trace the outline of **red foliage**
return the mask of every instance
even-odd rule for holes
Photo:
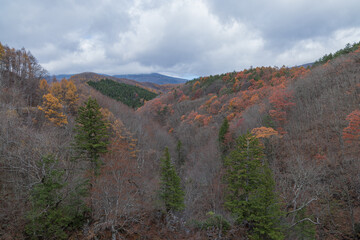
[[[269,98],[269,100],[273,108],[273,109],[269,111],[269,115],[277,122],[278,126],[277,130],[282,134],[286,132],[282,129],[283,125],[287,122],[287,111],[296,104],[292,101],[293,97],[292,92],[288,91],[284,89],[276,89]]]
[[[343,139],[344,139],[346,143],[358,142],[360,139],[360,110],[358,109],[357,109],[352,112],[346,117],[346,120],[349,121],[349,125],[343,130]]]

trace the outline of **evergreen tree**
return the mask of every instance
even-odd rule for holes
[[[219,131],[219,135],[218,139],[220,147],[220,150],[223,155],[227,152],[228,148],[227,143],[225,141],[225,135],[228,133],[229,125],[227,118],[224,118],[224,120],[221,126]]]
[[[178,139],[177,147],[176,147],[178,166],[182,166],[184,163],[184,155],[182,146],[182,142],[179,140]]]
[[[235,217],[238,224],[244,224],[249,228],[251,239],[282,239],[283,237],[279,224],[281,213],[274,190],[275,186],[271,171],[263,157],[263,148],[258,139],[249,133],[241,136],[236,140],[237,146],[229,155],[225,160],[226,171],[225,178],[227,182],[227,193],[225,201],[225,207],[230,210]]]
[[[299,240],[315,240],[316,238],[316,226],[312,223],[308,221],[300,221],[308,217],[310,217],[306,215],[306,207],[301,208],[296,214],[295,221],[298,222],[292,229],[295,235],[291,237],[298,239]]]
[[[85,157],[92,163],[92,167],[95,175],[98,175],[102,163],[100,159],[100,154],[107,152],[107,147],[109,143],[108,138],[108,127],[107,122],[103,120],[103,116],[100,111],[100,107],[95,99],[90,97],[85,104],[85,106],[81,106],[78,111],[78,116],[76,120],[76,125],[75,129],[76,133],[75,140],[75,146],[78,151],[80,157]]]
[[[32,188],[30,201],[31,203],[31,208],[26,217],[28,221],[25,230],[26,233],[30,239],[67,239],[68,237],[66,231],[79,227],[83,222],[86,209],[85,205],[81,199],[87,191],[80,185],[73,189],[64,190],[67,186],[64,177],[64,170],[58,168],[58,162],[52,155],[43,157],[42,161],[38,161],[38,166],[42,171],[43,176],[41,181]]]
[[[180,178],[177,174],[173,165],[170,160],[170,156],[167,146],[164,152],[164,156],[161,160],[161,189],[160,198],[164,201],[167,212],[172,211],[176,211],[181,210],[185,207],[184,204],[184,193],[181,188],[180,183]]]

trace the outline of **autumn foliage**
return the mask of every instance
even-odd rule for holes
[[[351,143],[355,142],[355,143],[360,141],[360,110],[358,109],[356,109],[347,116],[346,119],[349,123],[347,127],[343,129],[343,138],[347,143]]]
[[[62,113],[63,108],[62,104],[59,101],[59,100],[50,93],[49,93],[43,96],[43,102],[41,106],[38,106],[38,109],[44,112],[46,119],[47,119],[52,123],[58,126],[62,126],[67,124],[68,123],[67,118],[63,112]]]
[[[268,138],[272,136],[277,136],[279,133],[277,131],[270,127],[258,127],[260,128],[256,128],[252,129],[251,133],[257,138]]]

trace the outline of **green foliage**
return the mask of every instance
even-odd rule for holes
[[[358,223],[355,223],[354,230],[355,239],[360,239],[360,222],[356,222]]]
[[[230,224],[222,215],[216,214],[213,212],[211,211],[206,214],[209,216],[205,221],[198,222],[200,221],[195,221],[195,223],[196,227],[201,229],[203,230],[207,230],[212,228],[216,228],[220,230],[225,233],[225,232],[229,230],[231,226]]]
[[[181,188],[180,182],[180,178],[177,174],[173,165],[170,160],[170,156],[167,146],[164,152],[164,156],[161,160],[161,188],[160,197],[164,202],[167,212],[172,211],[178,211],[184,209],[185,205],[184,204],[184,193]]]
[[[237,224],[244,224],[248,225],[250,232],[251,239],[283,239],[279,221],[282,214],[280,210],[275,191],[275,183],[272,176],[271,170],[263,158],[263,149],[258,139],[251,134],[247,133],[239,137],[236,142],[237,146],[229,155],[225,160],[226,171],[225,178],[227,185],[227,193],[225,201],[225,207],[235,216]]]
[[[264,116],[262,120],[263,124],[262,125],[269,128],[272,127],[270,128],[275,128],[276,126],[276,125],[270,115],[265,115],[267,116]]]
[[[356,43],[353,43],[352,46],[349,42],[345,47],[345,48],[339,50],[333,54],[331,52],[330,54],[326,54],[321,58],[316,61],[315,62],[313,65],[314,66],[323,64],[339,56],[347,54],[353,52],[359,48],[360,46],[360,42]]]
[[[81,199],[86,193],[82,185],[81,185],[69,192],[69,188],[65,193],[64,189],[66,185],[64,177],[64,170],[58,168],[57,163],[58,161],[52,156],[46,156],[38,163],[38,167],[42,170],[43,177],[41,181],[33,187],[30,198],[31,208],[26,217],[28,221],[25,230],[27,236],[31,239],[68,239],[67,231],[78,227],[84,222],[84,213],[88,210]]]
[[[75,138],[75,147],[81,158],[87,158],[92,164],[95,175],[98,175],[101,164],[100,158],[100,154],[107,152],[107,147],[109,143],[108,138],[108,126],[107,121],[103,120],[103,116],[100,111],[100,107],[95,99],[90,97],[86,103],[85,101],[85,106],[81,106],[78,111],[78,115],[76,119],[76,123],[75,129],[76,133]]]
[[[228,149],[228,147],[225,141],[225,135],[228,133],[229,125],[227,118],[225,117],[219,131],[218,142],[219,140],[220,150],[223,155],[224,155]]]
[[[88,82],[89,85],[99,91],[103,94],[123,103],[133,108],[138,108],[144,104],[144,100],[148,101],[156,97],[158,95],[143,88],[123,83],[119,83],[109,79],[103,79],[97,82],[91,81]]]
[[[296,237],[296,239],[301,240],[313,240],[317,238],[315,238],[316,232],[316,228],[314,224],[308,221],[300,221],[308,217],[306,214],[306,207],[304,207],[296,213],[295,221],[298,222],[292,229]]]
[[[177,157],[178,165],[181,166],[184,164],[185,158],[184,160],[184,155],[182,143],[179,139],[178,141],[176,149],[177,155]]]

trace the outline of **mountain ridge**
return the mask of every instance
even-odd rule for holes
[[[161,85],[166,84],[180,84],[184,83],[189,80],[186,79],[174,77],[158,73],[142,74],[119,74],[111,75],[100,73],[96,73],[94,74],[102,75],[108,77],[113,77],[117,78],[124,79],[134,80],[138,82],[146,82],[153,83]],[[81,74],[83,73],[79,73],[75,74],[59,74],[51,76],[50,75],[48,80],[52,80],[54,76],[57,80],[60,80],[64,78],[69,79],[73,76],[76,75]]]

